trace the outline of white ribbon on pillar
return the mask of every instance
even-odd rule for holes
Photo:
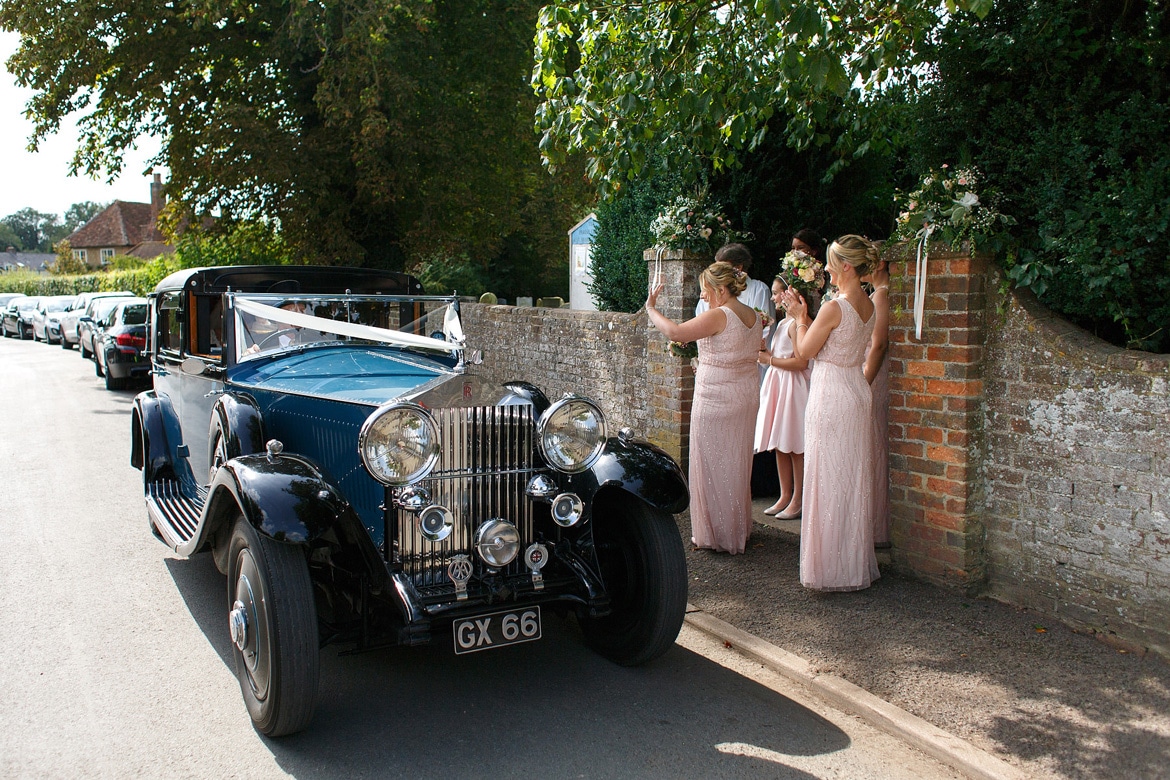
[[[920,234],[917,250],[916,271],[914,286],[913,316],[915,327],[915,338],[920,341],[924,317],[926,290],[926,282],[928,255],[928,243],[931,234],[935,228],[934,224],[928,224]]]

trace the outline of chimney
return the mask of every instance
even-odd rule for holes
[[[163,186],[161,182],[161,175],[154,172],[151,187],[151,240],[162,240],[161,232],[158,227],[158,218],[161,211],[165,205],[165,197],[163,193]]]

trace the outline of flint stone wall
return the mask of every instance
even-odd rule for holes
[[[1027,292],[994,302],[987,315],[996,322],[989,332],[986,384],[986,555],[989,593],[1003,600],[1055,615],[1067,623],[1170,655],[1170,356],[1118,349],[1053,315]]]

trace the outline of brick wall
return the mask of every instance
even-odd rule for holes
[[[890,379],[891,556],[897,565],[927,579],[969,590],[980,588],[986,575],[983,545],[982,415],[987,259],[937,250],[930,252],[927,274],[928,283],[921,340],[916,337],[912,313],[914,258],[894,257],[891,262],[889,375]]]
[[[998,598],[1055,615],[1067,623],[1120,638],[1170,657],[1170,356],[1120,350],[1055,317],[1027,293],[1016,295],[988,312],[996,318],[988,340],[986,440],[988,590]]]

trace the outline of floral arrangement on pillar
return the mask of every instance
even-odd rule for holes
[[[684,250],[710,256],[720,247],[727,243],[747,241],[753,238],[751,233],[734,229],[731,220],[722,213],[721,205],[715,202],[708,202],[705,193],[700,193],[696,196],[679,195],[670,206],[664,207],[652,222],[650,228],[655,238],[655,247],[667,250]]]
[[[923,176],[917,188],[908,194],[897,193],[895,199],[901,209],[892,238],[899,241],[916,243],[916,271],[914,283],[913,309],[916,338],[920,339],[924,313],[929,245],[932,240],[941,242],[953,250],[960,250],[965,243],[972,254],[979,249],[997,251],[1005,247],[1009,238],[1007,229],[1017,221],[997,210],[1002,196],[991,188],[980,189],[982,177],[978,169],[972,166],[951,169],[946,163]]]

